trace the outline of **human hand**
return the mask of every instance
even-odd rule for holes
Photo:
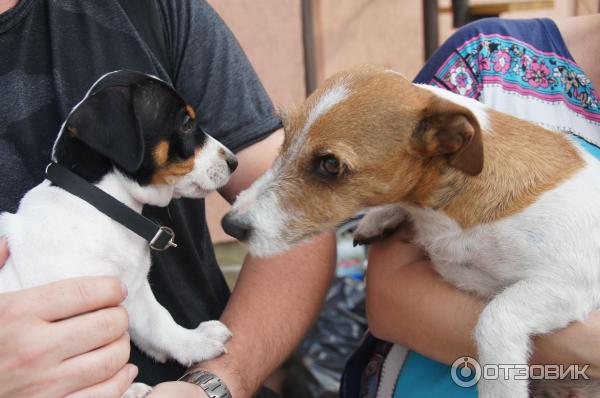
[[[534,364],[548,364],[569,365],[573,364],[586,365],[590,365],[586,371],[586,375],[595,379],[600,378],[600,311],[593,311],[583,322],[574,322],[565,328],[552,333],[534,338],[534,349],[532,358],[530,362]]]
[[[126,288],[118,279],[110,277],[89,277],[65,280],[22,291],[0,294],[0,386],[0,398],[17,397],[57,397],[80,398],[103,396],[119,398],[137,375],[137,367],[127,364],[130,350],[129,337],[127,333],[128,319],[126,311],[119,305],[126,296]],[[0,250],[0,257],[7,254]]]
[[[209,395],[197,385],[185,382],[176,381],[174,382],[167,382],[159,384],[154,387],[152,392],[147,398],[170,398],[174,397],[189,398],[205,398]]]
[[[1,269],[4,265],[9,256],[8,245],[5,239],[1,238],[0,239],[0,267]]]

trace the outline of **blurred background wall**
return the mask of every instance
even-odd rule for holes
[[[424,3],[434,6],[437,16],[433,16],[433,23],[437,22],[437,38],[440,44],[454,31],[452,24],[451,0],[432,1],[427,0],[208,0],[229,26],[240,42],[276,106],[282,107],[303,101],[307,92],[307,76],[310,89],[335,72],[357,64],[372,63],[385,65],[401,72],[409,78],[415,76],[425,61],[425,40]],[[472,0],[468,3],[472,13],[492,13],[509,18],[526,18],[543,17],[558,18],[599,12],[600,0],[556,0],[552,1],[504,0]],[[220,229],[220,219],[229,205],[216,194],[207,198],[207,214],[213,241],[222,242],[230,240]],[[302,35],[309,29],[313,35]],[[309,51],[309,57],[305,53],[305,46]]]

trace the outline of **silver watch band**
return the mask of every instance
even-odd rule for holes
[[[205,391],[210,398],[232,398],[230,391],[221,379],[213,373],[203,369],[198,369],[186,373],[186,374],[179,379],[179,381],[183,381],[197,385]]]

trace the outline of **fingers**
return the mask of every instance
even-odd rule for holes
[[[182,382],[177,381],[175,382],[167,382],[159,384],[155,386],[152,392],[147,398],[161,398],[184,397],[198,397],[206,395],[206,394],[200,387],[193,384]]]
[[[384,240],[373,244],[369,249],[369,264],[392,263],[394,268],[400,267],[426,259],[427,255],[424,251],[414,244],[406,243],[402,232],[395,234]]]
[[[116,341],[96,350],[67,360],[57,367],[54,376],[61,381],[61,390],[59,395],[63,396],[88,387],[96,385],[114,377],[126,364],[129,358],[130,350],[130,346],[129,335],[125,334]]]
[[[115,375],[110,379],[90,387],[68,395],[64,398],[119,398],[125,393],[134,380],[138,373],[137,367],[133,365],[126,365]]]
[[[0,269],[4,265],[9,256],[8,245],[6,239],[2,238],[0,238]]]
[[[57,352],[61,360],[67,359],[77,355],[91,351],[115,341],[125,334],[128,327],[128,316],[126,310],[122,307],[111,307],[74,317],[58,322],[52,323],[52,335],[59,347]],[[60,342],[70,342],[67,344],[60,344]]]
[[[43,320],[52,321],[68,318],[83,313],[103,308],[117,306],[124,300],[127,294],[127,290],[124,284],[115,277],[85,277],[68,279],[19,292],[17,299],[21,303],[26,303],[30,310]]]

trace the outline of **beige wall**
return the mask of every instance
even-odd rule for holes
[[[358,64],[373,63],[385,65],[400,71],[408,77],[413,77],[423,64],[423,47],[422,0],[312,0],[316,48],[317,74],[319,81],[336,72]],[[302,101],[305,94],[301,9],[301,0],[208,0],[231,28],[243,47],[270,95],[277,106],[285,106]],[[555,0],[552,9],[506,13],[503,17],[516,18],[547,17],[557,18],[597,11],[599,0]],[[220,230],[219,221],[229,205],[217,195],[213,195],[207,199],[208,219],[213,240],[221,241],[229,238]],[[439,15],[440,44],[453,32],[450,13]],[[471,0],[471,4],[501,2],[507,0]],[[440,7],[449,6],[451,0],[439,0]]]
[[[304,65],[302,41],[302,28],[300,0],[208,0],[234,33],[245,51],[271,97],[276,105],[282,106],[302,100],[305,94],[304,77]]]
[[[276,106],[285,106],[302,101],[305,95],[303,46],[302,41],[302,28],[300,0],[208,0],[234,33],[245,51]],[[217,193],[207,197],[207,218],[213,241],[221,241],[230,239],[220,228],[220,219],[229,206]]]
[[[348,0],[342,1],[316,0],[316,22],[319,26],[316,39],[320,44],[319,76],[321,79],[350,66],[368,63],[380,64],[394,68],[409,77],[415,76],[423,60],[422,10],[420,0],[403,1],[393,0]]]

